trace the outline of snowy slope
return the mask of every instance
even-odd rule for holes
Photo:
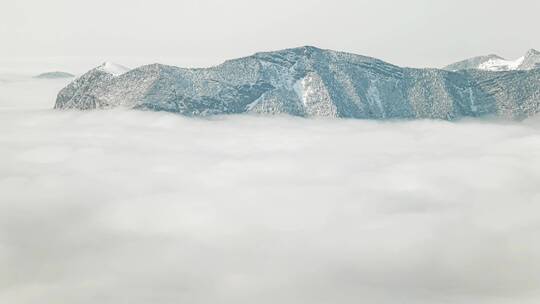
[[[119,76],[129,71],[130,71],[130,69],[124,66],[111,62],[106,61],[108,62],[105,62],[96,69],[98,69],[102,71],[110,74],[114,76]]]
[[[507,71],[518,70],[524,61],[526,57],[521,57],[515,60],[497,59],[492,59],[485,62],[484,62],[478,66],[478,69],[482,70],[491,71]]]
[[[476,57],[452,64],[444,68],[444,69],[452,71],[471,69],[476,69],[488,71],[504,71],[527,70],[535,69],[540,67],[540,52],[531,48],[524,56],[514,60],[508,60],[496,55],[492,55]]]

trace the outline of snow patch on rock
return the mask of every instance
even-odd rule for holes
[[[478,68],[482,70],[493,71],[509,71],[518,70],[523,63],[525,59],[525,55],[515,60],[497,59],[491,59],[481,64]]]
[[[105,62],[97,68],[97,69],[110,74],[114,76],[119,76],[130,71],[130,69],[124,66],[112,62],[106,61],[108,62]]]
[[[337,117],[337,110],[331,99],[330,95],[323,82],[320,76],[315,73],[310,73],[303,78],[299,80],[294,84],[294,88],[302,103],[307,116],[320,117]]]

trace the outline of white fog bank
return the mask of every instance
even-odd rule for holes
[[[286,117],[269,118],[244,116],[191,119],[172,114],[131,111],[60,112],[42,107],[51,99],[35,95],[35,109],[30,96],[20,105],[16,88],[7,95],[4,83],[0,88],[0,303],[37,304],[301,303],[520,303],[539,303],[540,299],[540,119],[516,123],[469,121],[454,123],[435,121],[399,122],[376,122],[353,120],[310,120]],[[33,91],[37,95],[50,89]]]

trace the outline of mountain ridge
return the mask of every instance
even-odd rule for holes
[[[490,115],[519,119],[535,115],[540,110],[540,73],[534,70],[502,72],[470,71],[455,72],[439,69],[426,69],[404,68],[370,57],[322,49],[310,46],[304,46],[271,52],[259,52],[250,56],[229,60],[215,67],[189,69],[157,64],[144,65],[116,76],[98,68],[89,71],[60,91],[55,105],[55,109],[88,109],[120,107],[175,112],[190,116],[198,116],[249,113],[268,114],[286,114],[308,117],[330,117],[372,119],[416,119],[421,118],[453,120],[463,117],[476,117]]]

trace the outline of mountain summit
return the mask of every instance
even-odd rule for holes
[[[107,72],[100,66],[81,76],[59,92],[55,105],[56,109],[90,109],[119,107],[174,112],[190,116],[201,116],[246,113],[277,114],[281,113],[306,117],[333,117],[371,119],[452,119],[490,115],[518,119],[531,116],[540,111],[540,69],[523,72],[492,72],[476,70],[466,70],[455,72],[445,70],[402,68],[374,58],[307,46],[280,51],[257,53],[251,56],[232,60],[211,68],[189,69],[157,64],[143,66],[121,74]],[[492,55],[490,60],[502,60]]]
[[[111,62],[108,61],[96,68],[102,71],[110,74],[114,76],[119,76],[129,71],[130,69],[124,66]]]
[[[537,68],[540,68],[540,52],[534,49],[529,49],[525,55],[515,60],[508,60],[496,55],[480,56],[469,59],[452,64],[443,69],[454,71],[472,69],[491,71],[502,71],[525,70],[529,70]]]

